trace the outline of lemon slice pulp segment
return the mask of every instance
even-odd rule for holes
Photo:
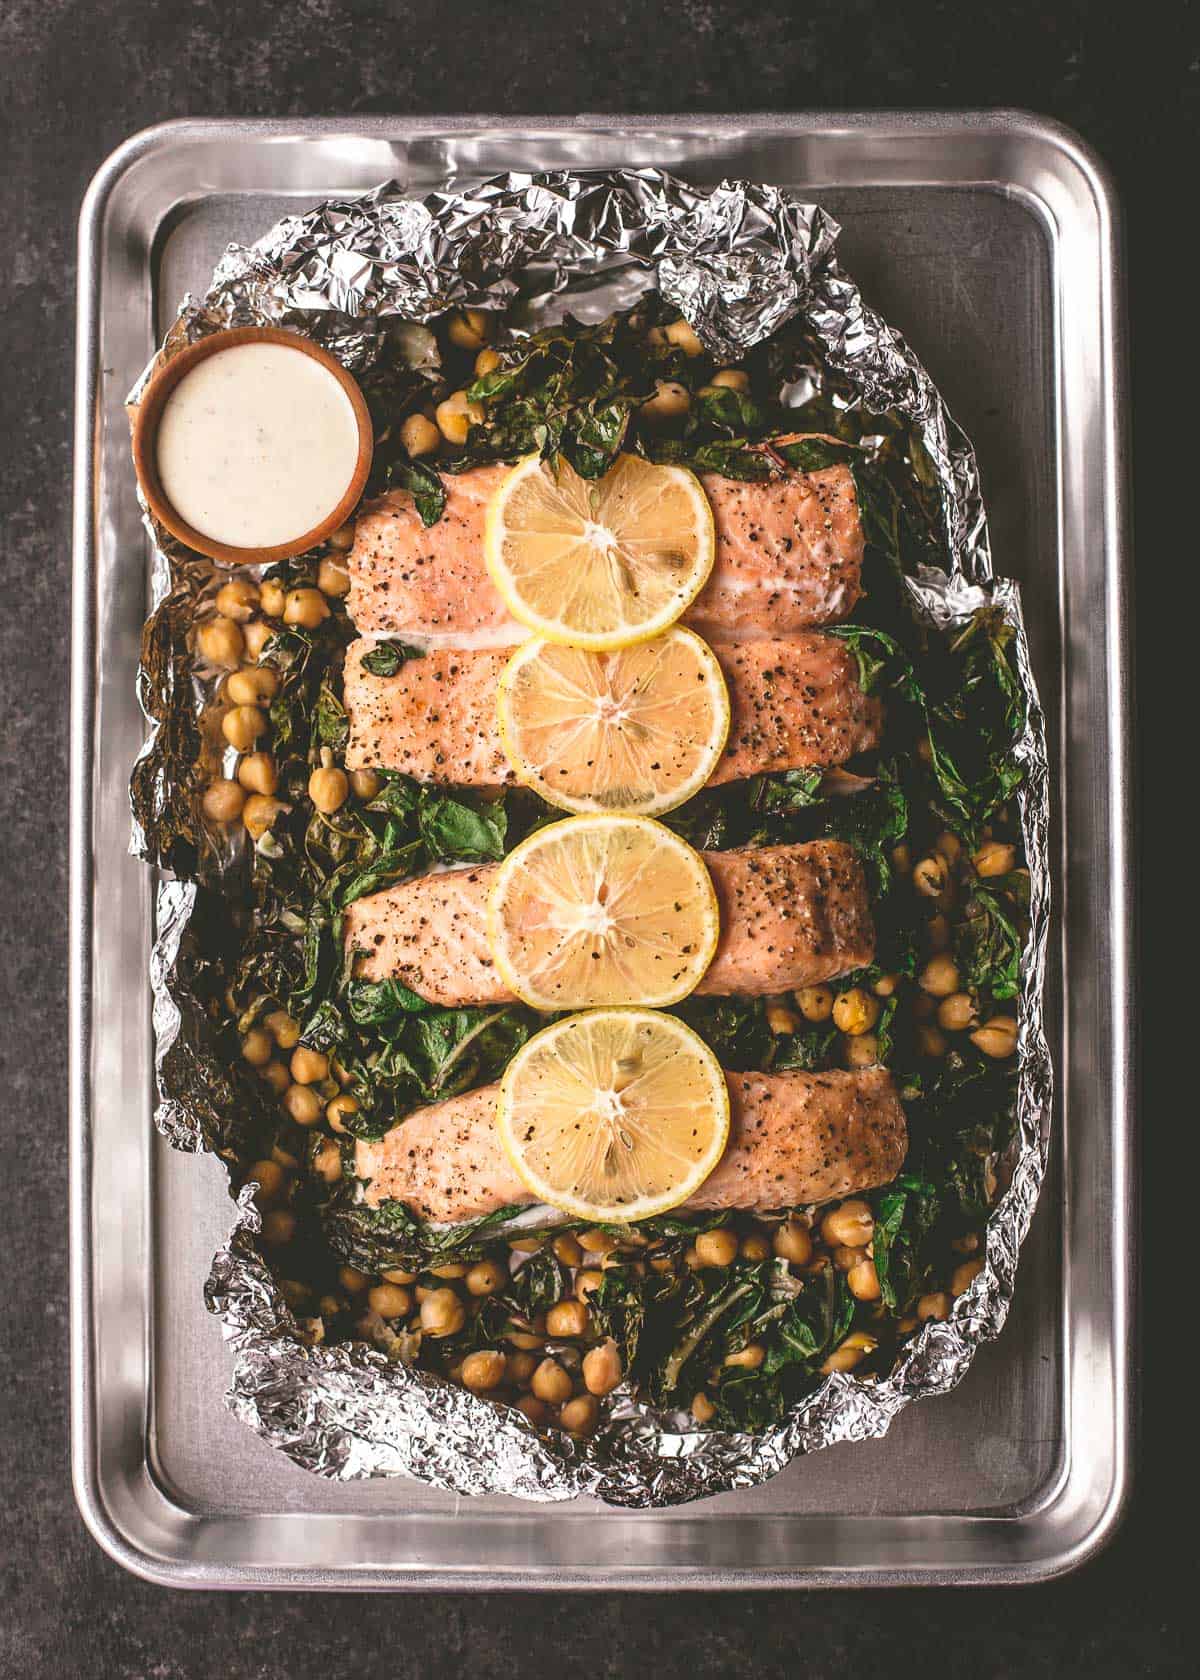
[[[685,468],[654,463],[624,453],[601,479],[582,479],[562,456],[554,466],[535,455],[519,462],[493,495],[486,516],[484,546],[487,567],[510,612],[518,621],[552,640],[595,650],[612,650],[652,636],[676,621],[698,594],[711,572],[715,549],[713,513],[698,478]]]
[[[722,1158],[729,1132],[729,1098],[725,1078],[713,1053],[691,1029],[672,1016],[641,1009],[604,1009],[565,1017],[530,1038],[509,1064],[502,1078],[497,1110],[500,1138],[518,1174],[536,1198],[582,1219],[627,1223],[666,1212],[693,1196]]]
[[[718,903],[705,862],[686,842],[656,822],[644,818],[603,815],[568,819],[532,833],[500,865],[489,902],[487,935],[497,969],[509,989],[530,1006],[547,1011],[621,1004],[663,1006],[679,1001],[696,987],[715,954],[719,932]]]
[[[609,812],[653,817],[677,807],[703,787],[717,768],[729,728],[729,700],[720,666],[709,646],[691,630],[675,627],[652,641],[607,654],[560,646],[535,636],[519,646],[498,683],[498,720],[502,745],[518,777],[557,807],[577,813]]]

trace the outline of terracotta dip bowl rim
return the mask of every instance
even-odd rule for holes
[[[318,545],[347,521],[361,497],[369,474],[373,452],[373,429],[367,403],[356,380],[332,355],[300,333],[280,328],[252,326],[215,331],[166,360],[153,375],[138,404],[133,422],[132,447],[135,471],[147,504],[155,520],[190,548],[228,565],[269,563],[290,558]],[[318,525],[286,542],[267,547],[244,547],[228,544],[199,532],[176,511],[164,492],[157,466],[157,431],[167,399],[185,376],[204,360],[227,349],[251,343],[278,344],[308,356],[322,365],[337,381],[351,402],[358,430],[358,451],[351,479],[339,503]]]

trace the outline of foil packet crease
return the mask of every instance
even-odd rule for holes
[[[1018,752],[1026,771],[1019,802],[1031,881],[1030,931],[1022,963],[1016,1141],[1010,1183],[988,1220],[985,1267],[945,1321],[926,1323],[882,1380],[832,1374],[778,1426],[760,1435],[683,1428],[623,1398],[588,1443],[539,1436],[522,1416],[356,1342],[328,1347],[308,1343],[253,1243],[260,1216],[244,1190],[230,1237],[215,1258],[204,1295],[236,1353],[228,1403],[235,1414],[301,1466],[335,1480],[403,1474],[459,1494],[504,1493],[542,1502],[588,1495],[628,1508],[669,1505],[765,1481],[799,1455],[837,1442],[879,1437],[909,1402],[956,1386],[979,1345],[1000,1333],[1012,1298],[1018,1256],[1045,1172],[1053,1077],[1042,1022],[1049,907],[1047,751],[1016,584],[994,577],[975,453],[904,338],[872,311],[836,260],[837,222],[771,185],[731,181],[700,191],[656,169],[511,174],[409,200],[393,185],[284,219],[252,248],[229,247],[204,298],[186,300],[160,354],[230,325],[280,324],[313,336],[356,372],[368,368],[400,322],[428,322],[452,306],[501,306],[528,299],[531,318],[604,312],[656,284],[715,354],[732,359],[800,313],[850,405],[905,416],[922,442],[938,486],[949,570],[923,569],[909,584],[916,609],[949,634],[983,604],[998,608],[1015,632],[1015,659],[1029,708]],[[221,1104],[233,1100],[228,1081],[213,1081],[210,1113],[179,1097],[173,1068],[202,1054],[207,1025],[179,980],[179,955],[200,886],[164,873],[158,886],[158,935],[151,966],[160,1101],[155,1120],[170,1143],[186,1151],[213,1147]],[[189,850],[161,845],[171,801],[156,747],[164,731],[188,736],[197,702],[183,657],[159,657],[157,690],[143,665],[141,692],[152,733],[135,772],[134,851],[186,875]],[[145,647],[183,646],[176,628],[204,588],[210,568],[155,527],[155,603]]]

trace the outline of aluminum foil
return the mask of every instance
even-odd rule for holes
[[[702,192],[655,170],[513,174],[410,201],[391,185],[284,219],[252,248],[229,247],[204,298],[186,300],[161,354],[227,325],[285,325],[317,338],[359,374],[371,368],[389,334],[413,331],[451,306],[520,305],[532,323],[562,311],[599,315],[657,284],[715,354],[732,358],[801,314],[816,348],[813,367],[794,390],[797,403],[828,380],[847,405],[904,416],[921,442],[939,495],[949,566],[909,580],[915,609],[948,634],[989,602],[1009,621],[1029,712],[1017,750],[1026,770],[1019,800],[1032,890],[1020,1003],[1018,1121],[1007,1187],[987,1223],[986,1265],[943,1322],[926,1323],[882,1380],[833,1374],[779,1426],[761,1435],[690,1429],[619,1394],[599,1431],[588,1443],[538,1435],[518,1412],[472,1395],[363,1342],[322,1347],[290,1313],[254,1243],[260,1216],[244,1189],[230,1238],[215,1258],[205,1294],[236,1354],[228,1404],[251,1428],[307,1469],[335,1479],[404,1474],[460,1494],[499,1492],[547,1502],[588,1494],[620,1506],[669,1505],[767,1480],[800,1453],[884,1434],[897,1412],[917,1398],[946,1392],[962,1378],[978,1346],[1000,1333],[1012,1298],[1017,1262],[1046,1166],[1052,1075],[1041,1019],[1049,913],[1048,768],[1044,730],[1015,583],[994,579],[975,454],[904,339],[869,308],[836,259],[837,224],[820,209],[769,185],[732,181]],[[191,825],[163,769],[167,734],[187,739],[205,695],[188,676],[179,626],[211,581],[211,569],[156,528],[155,611],[147,627],[142,690],[152,735],[135,772],[135,850],[160,866],[204,877]],[[237,1086],[209,1048],[206,1020],[187,984],[189,924],[201,886],[162,877],[158,897],[158,937],[152,963],[161,1131],[175,1147],[238,1154]],[[200,1070],[208,1098],[180,1098]]]

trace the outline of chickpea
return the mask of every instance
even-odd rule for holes
[[[934,997],[945,998],[960,989],[960,976],[954,960],[948,953],[943,952],[932,956],[918,976],[918,983],[922,990]]]
[[[485,348],[477,354],[474,364],[474,372],[477,379],[482,378],[495,371],[501,366],[501,358],[498,352],[491,348]]]
[[[872,1241],[874,1230],[874,1219],[869,1205],[863,1200],[856,1198],[844,1202],[824,1216],[821,1226],[821,1235],[826,1244],[831,1247],[842,1245],[855,1248],[865,1247]]]
[[[285,1050],[293,1049],[299,1043],[300,1031],[299,1023],[283,1009],[273,1011],[263,1018],[263,1024],[270,1033],[279,1047]]]
[[[983,1261],[977,1257],[963,1262],[954,1269],[950,1282],[950,1291],[953,1296],[960,1296],[968,1290],[974,1280],[983,1271]]]
[[[451,343],[460,348],[475,350],[486,344],[492,335],[492,318],[487,312],[477,309],[463,309],[454,311],[450,316],[447,325],[447,336]]]
[[[398,1318],[407,1314],[412,1309],[412,1295],[407,1289],[393,1284],[383,1283],[370,1289],[367,1296],[369,1307],[384,1319]]]
[[[716,1407],[706,1392],[701,1390],[694,1395],[690,1409],[693,1420],[702,1425],[709,1423],[716,1414]]]
[[[377,773],[371,770],[357,770],[350,773],[350,789],[355,797],[365,802],[374,799],[382,786],[382,780]]]
[[[403,1286],[413,1285],[416,1281],[419,1274],[402,1268],[391,1268],[382,1272],[382,1276],[385,1281]]]
[[[350,589],[350,579],[347,570],[330,559],[326,558],[320,561],[318,569],[317,586],[324,595],[337,599],[346,596]]]
[[[689,358],[703,353],[704,347],[699,337],[689,323],[681,317],[664,328],[667,342],[684,351]]]
[[[530,1384],[533,1395],[539,1399],[551,1404],[560,1404],[571,1396],[573,1386],[571,1377],[557,1360],[547,1357],[534,1370]]]
[[[910,847],[905,842],[894,847],[891,854],[891,862],[898,874],[905,875],[911,871],[912,863]]]
[[[831,1258],[834,1265],[837,1270],[847,1273],[863,1259],[867,1257],[869,1251],[863,1246],[851,1246],[843,1243],[835,1246],[831,1252]]]
[[[980,1239],[977,1233],[971,1232],[952,1240],[950,1246],[954,1252],[965,1254],[973,1254],[979,1249]]]
[[[485,1392],[495,1389],[504,1381],[506,1364],[504,1354],[496,1350],[480,1350],[468,1355],[462,1364],[461,1379],[463,1386],[474,1392]]]
[[[278,1287],[285,1301],[293,1312],[300,1313],[307,1311],[311,1302],[311,1290],[304,1284],[296,1280],[280,1278]]]
[[[369,1276],[351,1266],[344,1264],[339,1268],[338,1277],[341,1286],[348,1294],[357,1294],[367,1289],[370,1281]]]
[[[272,1160],[264,1159],[253,1163],[247,1172],[247,1180],[257,1180],[258,1188],[254,1200],[261,1206],[275,1199],[285,1187],[286,1176],[282,1168]]]
[[[958,836],[948,830],[944,830],[937,837],[934,843],[934,849],[951,868],[959,859],[962,852],[962,844]]]
[[[826,984],[801,988],[793,994],[804,1018],[810,1022],[821,1022],[829,1019],[833,1013],[834,997],[833,989]]]
[[[467,443],[471,426],[481,424],[484,418],[483,405],[469,400],[464,390],[458,390],[437,406],[436,413],[437,426],[445,440],[456,447]]]
[[[408,416],[401,425],[400,436],[403,446],[411,458],[415,459],[435,453],[441,443],[441,434],[437,426],[425,414],[415,413]]]
[[[272,1061],[259,1069],[259,1075],[276,1096],[282,1096],[290,1084],[290,1076],[286,1067],[282,1062]]]
[[[917,1304],[917,1317],[922,1322],[931,1320],[942,1321],[948,1319],[951,1308],[951,1296],[945,1292],[933,1292],[921,1296]]]
[[[225,695],[230,702],[238,706],[259,706],[273,699],[279,688],[279,676],[270,666],[257,666],[232,672],[226,680]]]
[[[695,1245],[687,1247],[683,1255],[683,1262],[688,1269],[694,1271],[701,1270],[704,1264]]]
[[[301,1126],[308,1127],[316,1124],[321,1114],[321,1103],[317,1093],[306,1085],[292,1084],[283,1095],[283,1106],[294,1122]]]
[[[293,1080],[298,1084],[305,1085],[315,1084],[327,1078],[329,1071],[329,1060],[327,1055],[300,1045],[291,1056],[290,1068]]]
[[[945,1055],[948,1047],[947,1042],[943,1034],[937,1027],[927,1023],[923,1023],[917,1026],[915,1037],[918,1052],[923,1056],[933,1059],[938,1059]]]
[[[320,1297],[318,1304],[318,1311],[321,1317],[327,1320],[338,1316],[342,1310],[342,1303],[339,1298],[331,1294],[327,1294]]]
[[[585,1436],[591,1434],[596,1427],[599,1416],[599,1402],[593,1394],[584,1394],[569,1401],[562,1406],[559,1419],[561,1427],[569,1433],[576,1436]]]
[[[510,1330],[507,1334],[507,1340],[516,1348],[524,1350],[539,1350],[544,1348],[544,1337],[530,1331]]]
[[[341,1180],[342,1172],[341,1151],[333,1140],[324,1140],[313,1156],[313,1170],[326,1184],[333,1184]]]
[[[582,1360],[582,1373],[585,1386],[592,1395],[605,1396],[618,1386],[623,1377],[623,1369],[615,1341],[609,1338],[599,1345],[589,1350]]]
[[[876,1339],[867,1332],[860,1331],[851,1333],[825,1361],[820,1368],[822,1374],[853,1370],[878,1345]]]
[[[578,1300],[565,1300],[552,1305],[546,1312],[546,1328],[548,1335],[556,1339],[585,1336],[589,1326],[589,1315],[586,1306]]]
[[[696,1239],[695,1248],[702,1267],[726,1267],[734,1261],[738,1252],[738,1240],[736,1234],[727,1227],[701,1233]]]
[[[867,1032],[874,1028],[882,1010],[879,1001],[863,988],[856,986],[841,993],[835,998],[832,1011],[833,1021],[838,1030],[852,1036]]]
[[[270,625],[260,620],[256,620],[246,626],[243,633],[246,657],[256,661],[260,658],[275,634]]]
[[[260,751],[249,754],[240,761],[237,771],[237,779],[241,786],[249,792],[265,796],[274,795],[278,785],[278,774],[274,758],[269,752]]]
[[[199,624],[196,633],[196,643],[198,651],[205,660],[214,665],[227,668],[235,667],[241,660],[245,646],[245,639],[242,631],[238,625],[224,618],[214,618]]]
[[[899,982],[899,975],[887,973],[880,976],[872,985],[872,990],[875,995],[885,999],[895,995]]]
[[[465,1278],[466,1286],[470,1294],[481,1297],[495,1294],[503,1289],[508,1280],[508,1272],[505,1266],[496,1260],[491,1259],[478,1262],[469,1268]]]
[[[349,792],[349,781],[344,771],[330,763],[314,769],[309,778],[307,791],[310,799],[318,811],[327,815],[337,811],[344,804]],[[329,749],[325,749],[325,754],[329,754]]]
[[[222,732],[227,742],[238,752],[248,752],[258,737],[265,732],[268,726],[268,720],[264,712],[253,704],[239,704],[226,712],[221,721]]]
[[[929,919],[925,926],[924,935],[930,949],[936,952],[947,951],[951,943],[951,930],[948,918],[945,914],[939,912]]]
[[[236,820],[241,814],[246,794],[236,781],[221,778],[213,781],[205,791],[202,801],[203,814],[209,821],[220,824],[227,824]]]
[[[973,1001],[970,995],[964,992],[956,992],[942,999],[938,1007],[937,1016],[939,1026],[949,1032],[964,1031],[976,1021],[976,1013]]]
[[[749,394],[751,382],[748,374],[739,369],[725,368],[715,373],[711,381],[711,386],[719,388],[729,388],[741,394]]]
[[[988,839],[973,856],[972,861],[977,874],[984,878],[1006,875],[1014,868],[1016,857],[1015,849],[1012,845]]]
[[[912,873],[913,884],[919,894],[928,898],[937,898],[944,892],[949,879],[949,873],[945,860],[938,853],[923,858],[915,864]]]
[[[283,615],[285,624],[308,629],[315,629],[330,616],[330,609],[324,596],[317,589],[310,587],[300,587],[288,591],[284,606]]]
[[[453,1335],[462,1329],[465,1322],[465,1311],[456,1293],[450,1287],[433,1290],[420,1305],[420,1321],[422,1329],[431,1336],[438,1337]]]
[[[586,1303],[588,1297],[603,1284],[603,1271],[592,1269],[584,1269],[577,1273],[574,1286],[575,1299]]]
[[[537,1359],[529,1352],[515,1352],[505,1355],[506,1363],[505,1376],[507,1381],[513,1385],[524,1386],[528,1384],[538,1363]]]
[[[353,1096],[343,1093],[333,1098],[325,1107],[325,1117],[331,1129],[339,1135],[345,1135],[349,1129],[346,1124],[347,1117],[359,1112],[359,1103]]]
[[[277,1209],[269,1212],[264,1216],[262,1227],[262,1238],[269,1246],[284,1246],[293,1240],[297,1226],[296,1216],[288,1209]]]
[[[584,1252],[602,1257],[612,1252],[619,1246],[617,1238],[599,1229],[589,1229],[578,1234],[577,1238],[579,1245]]]
[[[243,1037],[241,1047],[241,1056],[252,1066],[263,1067],[272,1059],[273,1047],[269,1034],[260,1027],[252,1027]]]
[[[1017,1021],[1011,1017],[994,1016],[970,1034],[971,1042],[982,1052],[991,1058],[1002,1059],[1012,1056],[1016,1050],[1018,1030]]]
[[[263,613],[269,618],[278,618],[283,616],[286,602],[286,592],[282,580],[275,578],[264,580],[260,587],[260,606]]]
[[[654,393],[641,404],[638,412],[641,418],[651,425],[664,424],[681,418],[687,414],[690,408],[690,395],[686,387],[676,381],[656,380]]]
[[[260,592],[258,585],[249,578],[232,578],[222,585],[214,599],[217,613],[230,620],[240,623],[248,622],[259,604]]]
[[[532,1394],[524,1394],[516,1402],[517,1407],[534,1427],[538,1427],[545,1422],[548,1416],[548,1408],[542,1401]]]
[[[513,1239],[509,1244],[510,1250],[521,1253],[531,1254],[540,1252],[543,1244],[541,1234],[532,1234],[534,1235]]]
[[[243,825],[252,838],[257,841],[270,830],[279,816],[291,808],[277,799],[252,794],[246,801],[242,815]]]
[[[740,1350],[726,1356],[724,1363],[726,1367],[755,1370],[761,1367],[766,1357],[766,1350],[762,1344],[751,1342]]]
[[[579,1244],[574,1237],[568,1234],[564,1234],[554,1238],[552,1246],[554,1254],[561,1264],[570,1267],[578,1267],[582,1262],[583,1251]]]
[[[771,1253],[771,1247],[765,1236],[759,1233],[751,1233],[742,1238],[739,1248],[739,1258],[755,1263],[767,1260]]]
[[[790,1219],[776,1229],[773,1241],[774,1253],[794,1265],[805,1265],[812,1257],[812,1239],[808,1229],[800,1220]]]
[[[440,1265],[429,1268],[430,1274],[435,1277],[446,1279],[460,1279],[465,1278],[470,1268],[465,1262],[447,1262]]]
[[[847,1275],[847,1285],[851,1293],[858,1301],[877,1301],[881,1295],[881,1287],[874,1263],[870,1258],[865,1258],[850,1269]]]
[[[865,1033],[860,1035],[845,1038],[843,1049],[843,1059],[848,1069],[862,1069],[876,1065],[879,1060],[879,1041],[874,1033]]]
[[[800,1023],[800,1017],[784,1003],[773,999],[766,1005],[766,1016],[768,1027],[773,1034],[783,1035],[795,1032]]]
[[[354,521],[348,521],[332,533],[328,540],[330,545],[335,551],[346,552],[353,548],[356,532],[356,525]]]

